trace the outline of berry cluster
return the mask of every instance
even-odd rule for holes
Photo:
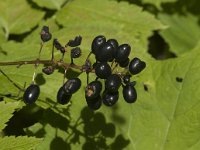
[[[95,37],[91,45],[91,51],[85,61],[85,64],[79,67],[84,72],[86,72],[87,76],[87,84],[85,88],[85,97],[88,107],[95,110],[99,109],[103,103],[107,106],[113,106],[118,101],[119,97],[119,89],[122,85],[122,92],[124,100],[128,103],[134,103],[137,98],[137,93],[135,87],[136,82],[131,80],[131,76],[139,73],[146,67],[146,63],[138,58],[134,58],[130,61],[129,55],[131,52],[131,48],[129,44],[123,44],[119,45],[118,41],[115,39],[110,39],[106,40],[105,36],[101,35]],[[71,61],[68,66],[64,65],[63,67],[65,71],[64,76],[64,80],[62,85],[57,93],[57,102],[61,104],[67,104],[70,100],[73,94],[79,90],[81,86],[81,80],[78,78],[74,78],[68,79],[65,83],[65,78],[68,67],[72,67],[75,65],[73,61],[74,58],[78,58],[81,54],[81,50],[78,46],[81,44],[82,38],[81,36],[76,36],[73,40],[69,40],[65,46],[64,46],[56,39],[53,40],[52,58],[52,64],[47,66],[42,69],[43,73],[49,75],[53,73],[58,66],[53,64],[54,56],[53,58],[54,47],[62,53],[61,63],[64,59],[64,54],[68,51],[67,48],[71,47],[70,55]],[[33,83],[26,89],[24,93],[23,100],[28,104],[32,104],[37,100],[39,96],[40,90],[39,86],[35,84],[33,79]],[[47,26],[43,26],[41,33],[42,44],[50,40],[52,36]],[[89,73],[92,73],[95,72],[97,78],[93,81],[89,82]],[[89,58],[92,53],[96,57],[96,62],[92,64],[89,59]],[[123,68],[124,72],[115,71],[117,67]],[[104,86],[101,84],[104,83]]]
[[[106,40],[105,36],[101,35],[95,37],[93,41],[91,46],[92,52],[95,56],[96,62],[93,66],[93,68],[97,77],[95,81],[90,82],[87,86],[85,90],[85,95],[86,101],[89,107],[94,110],[99,109],[102,103],[108,106],[112,106],[118,101],[119,97],[119,89],[122,84],[123,90],[123,97],[126,102],[131,103],[135,102],[137,98],[137,94],[134,87],[136,82],[131,82],[130,80],[131,76],[139,73],[146,67],[146,63],[142,61],[138,58],[134,58],[130,62],[129,55],[131,51],[131,48],[129,44],[123,44],[119,45],[117,39],[110,39]],[[127,73],[115,72],[114,73],[114,69],[119,66],[125,69]],[[102,93],[102,84],[99,80],[103,79],[104,81],[105,88]]]

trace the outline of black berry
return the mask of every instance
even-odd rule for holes
[[[78,47],[74,48],[71,50],[71,58],[77,58],[81,56],[81,49]]]
[[[129,65],[129,61],[130,61],[128,57],[127,59],[121,62],[119,62],[119,66],[123,68],[127,67]]]
[[[128,57],[130,53],[131,49],[130,45],[126,44],[123,44],[119,46],[117,50],[116,57],[115,58],[117,62],[124,62]]]
[[[118,43],[116,39],[110,39],[106,42],[112,45],[114,49],[112,50],[114,50],[113,53],[113,57],[117,56],[116,55],[116,54],[118,47]]]
[[[134,103],[136,101],[137,97],[137,93],[135,89],[133,84],[128,84],[124,86],[123,89],[123,94],[124,100],[128,103]]]
[[[101,63],[97,63],[95,67],[95,72],[98,77],[102,79],[104,79],[108,78],[111,74],[111,68],[109,64],[105,62],[99,62]]]
[[[60,43],[57,39],[56,40],[55,38],[53,42],[56,49],[61,51],[61,53],[65,53],[65,49]]]
[[[66,82],[63,86],[64,88],[65,93],[68,95],[70,95],[74,93],[79,90],[79,89],[81,85],[81,80],[78,78],[72,78],[67,81]]]
[[[99,49],[100,47],[106,43],[106,38],[102,35],[98,35],[100,36],[95,37],[92,43],[91,50],[92,48],[92,53],[96,54],[96,53]]]
[[[106,91],[106,93],[105,91],[102,97],[102,100],[105,105],[108,106],[113,106],[118,100],[119,96],[119,92],[118,91],[114,93],[110,93]]]
[[[23,97],[24,102],[27,104],[33,104],[38,98],[40,93],[40,89],[38,85],[34,84],[31,84],[25,91]]]
[[[57,94],[57,102],[64,105],[65,104],[67,104],[70,100],[72,96],[73,95],[69,95],[65,93],[63,86],[59,89],[59,90]]]
[[[97,98],[100,94],[102,89],[102,85],[100,81],[92,81],[92,82],[88,84],[85,90],[85,96],[87,100]]]
[[[106,43],[104,44],[100,47],[98,51],[96,51],[95,56],[96,56],[96,60],[100,62],[106,62],[113,59],[114,57],[113,58],[114,52],[114,48],[110,43]]]
[[[133,58],[133,61],[132,59],[129,65],[129,69],[130,73],[134,75],[139,73],[146,67],[146,63],[143,61],[142,61],[138,58]]]
[[[121,77],[120,79],[119,75],[115,74],[110,75],[106,80],[105,85],[105,87],[106,91],[110,92],[114,92],[113,93],[118,91],[119,88],[121,84]]]
[[[49,75],[53,73],[54,71],[54,67],[52,66],[46,66],[48,67],[44,67],[42,70],[42,72],[46,74],[47,75]]]
[[[80,45],[82,40],[82,38],[79,34],[79,36],[76,36],[74,40],[70,40],[66,45],[70,46],[71,47],[75,47]]]

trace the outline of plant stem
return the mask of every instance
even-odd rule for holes
[[[31,64],[39,64],[37,65],[41,64],[46,65],[58,66],[66,68],[69,68],[67,67],[77,69],[83,72],[85,71],[83,69],[82,71],[82,66],[80,66],[73,64],[69,63],[65,63],[62,61],[45,60],[40,60],[36,59],[37,60],[22,61],[5,62],[0,62],[0,66],[8,66],[15,65],[19,66]]]

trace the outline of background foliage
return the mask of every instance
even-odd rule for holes
[[[1,149],[39,149],[43,150],[47,149],[82,149],[86,150],[111,149],[119,150],[123,149],[130,150],[196,150],[200,149],[200,87],[200,82],[199,78],[200,70],[200,36],[199,17],[200,13],[198,0],[125,0],[121,1],[113,0],[26,0],[17,1],[5,0],[0,2],[0,62],[7,61],[34,60],[38,57],[38,52],[40,45],[40,38],[39,34],[43,25],[48,25],[54,38],[58,38],[60,42],[64,44],[77,35],[81,35],[83,39],[81,47],[83,52],[81,58],[74,61],[81,66],[90,50],[92,40],[97,35],[102,34],[109,38],[115,38],[121,43],[129,43],[132,48],[131,58],[135,57],[139,57],[147,63],[147,68],[140,74],[131,78],[137,81],[136,87],[138,94],[138,99],[136,103],[130,105],[126,103],[121,95],[118,103],[114,107],[110,108],[104,106],[99,110],[94,112],[87,108],[85,100],[83,96],[86,83],[86,76],[75,70],[70,70],[67,76],[68,78],[78,76],[82,81],[82,88],[73,96],[70,104],[62,106],[56,103],[56,94],[62,83],[63,75],[63,70],[55,71],[53,75],[49,76],[42,74],[41,70],[43,66],[41,64],[37,71],[36,83],[40,85],[41,91],[41,95],[35,105],[27,106],[21,101],[22,92],[17,100],[18,89],[4,76],[0,73],[0,141]],[[24,65],[19,68],[14,66],[0,67],[7,75],[19,85],[23,87],[24,82],[31,83],[32,76],[34,69],[34,65]],[[41,56],[42,59],[50,59],[52,42],[48,42],[45,46]],[[60,58],[59,52],[56,52],[56,59]],[[68,56],[64,57],[66,62],[70,60]]]

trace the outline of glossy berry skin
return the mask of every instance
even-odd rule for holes
[[[67,95],[64,91],[63,85],[59,90],[57,94],[57,102],[64,105],[65,104],[67,104],[70,100],[72,96],[73,95]]]
[[[127,67],[129,64],[130,59],[128,57],[127,59],[121,62],[119,62],[119,66],[123,68]]]
[[[108,106],[113,106],[115,103],[116,105],[116,103],[118,100],[119,96],[119,92],[118,91],[114,93],[110,93],[106,91],[106,93],[105,91],[102,97],[102,100],[105,105]]]
[[[78,78],[72,78],[67,81],[66,82],[63,86],[64,90],[67,95],[71,95],[78,91],[81,86],[81,80]]]
[[[99,49],[100,47],[106,43],[106,39],[105,36],[101,35],[100,35],[96,37],[95,37],[92,43],[91,50],[92,48],[92,53],[96,54],[96,53]]]
[[[113,59],[115,57],[113,57],[115,50],[113,46],[109,43],[106,43],[104,44],[100,47],[98,51],[96,51],[95,56],[96,56],[96,60],[100,62],[106,62]]]
[[[31,84],[25,91],[23,97],[24,102],[27,104],[31,104],[35,103],[35,102],[38,98],[40,93],[40,89],[38,85],[34,84]]]
[[[116,55],[117,50],[119,45],[116,39],[110,39],[106,41],[108,42],[107,43],[111,44],[112,45],[114,49],[113,53],[113,57],[117,56]]]
[[[139,73],[146,67],[146,63],[143,61],[142,61],[138,58],[133,58],[133,61],[132,59],[129,65],[129,70],[132,75],[138,74]]]
[[[117,62],[121,62],[125,61],[128,57],[131,51],[131,49],[130,45],[126,44],[123,44],[119,46],[117,50],[116,57],[115,58]]]
[[[111,74],[111,68],[109,64],[105,62],[101,62],[97,64],[96,64],[95,68],[95,72],[97,76],[98,77],[102,79],[104,79],[108,78]]]
[[[81,49],[78,47],[74,48],[71,50],[71,58],[79,58],[81,55]]]
[[[82,37],[79,35],[80,36],[76,36],[74,40],[70,40],[66,45],[67,47],[67,45],[71,47],[75,47],[80,45],[82,40]]]
[[[115,74],[110,75],[106,80],[105,85],[106,92],[107,91],[113,93],[118,91],[119,88],[121,84],[121,77],[120,79],[119,75]]]
[[[123,89],[123,94],[124,100],[128,103],[134,103],[136,101],[137,97],[137,93],[135,89],[133,84],[128,84],[124,86]]]
[[[93,110],[97,110],[101,107],[102,103],[101,96],[99,96],[93,99],[86,99],[87,104],[89,108]]]
[[[85,90],[85,97],[87,100],[96,98],[100,95],[102,88],[102,83],[99,81],[93,81],[91,82],[90,82],[87,86]]]

